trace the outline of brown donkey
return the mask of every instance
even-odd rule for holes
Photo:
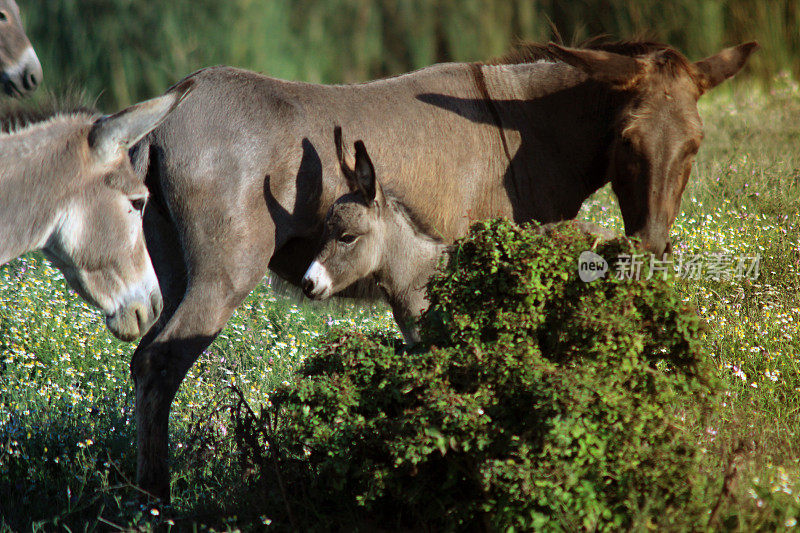
[[[302,284],[304,292],[311,299],[325,300],[357,282],[372,280],[381,290],[390,306],[407,345],[413,346],[421,340],[416,321],[428,307],[426,286],[448,248],[447,244],[424,233],[415,222],[414,217],[399,199],[385,193],[376,176],[374,167],[362,141],[355,142],[355,159],[348,158],[342,144],[341,129],[337,127],[334,135],[337,154],[342,172],[350,191],[335,201],[326,215],[319,251],[303,277]],[[614,239],[617,235],[611,231],[587,222],[568,222],[601,240]],[[560,223],[549,223],[536,228],[540,233],[547,234]]]
[[[41,82],[43,75],[40,63],[22,26],[19,8],[14,0],[0,0],[0,81],[6,94],[17,97],[33,92]]]
[[[85,113],[58,115],[15,132],[0,135],[0,265],[29,251],[40,249],[61,271],[70,284],[82,297],[105,313],[108,327],[120,339],[130,341],[144,333],[153,323],[161,311],[162,301],[156,276],[145,246],[142,219],[148,192],[141,178],[133,172],[128,153],[129,148],[155,127],[178,104],[191,82],[187,83],[166,95],[131,107],[111,116],[99,117]]]
[[[669,232],[703,134],[696,104],[701,95],[737,72],[757,46],[755,42],[731,48],[694,64],[666,45],[642,42],[598,45],[590,49],[530,46],[499,64],[442,64],[394,78],[350,86],[327,86],[284,81],[228,67],[207,68],[190,76],[197,84],[182,106],[133,149],[135,166],[146,178],[154,200],[145,215],[146,238],[165,300],[164,313],[136,350],[131,365],[136,391],[138,482],[157,497],[169,498],[168,421],[171,402],[186,372],[223,327],[237,306],[263,277],[267,267],[298,286],[313,257],[329,207],[347,188],[338,175],[338,162],[328,136],[335,124],[358,133],[372,152],[383,187],[415,213],[420,230],[448,242],[464,234],[472,220],[495,216],[546,223],[573,218],[586,198],[610,180],[617,195],[628,235],[636,236],[657,255],[669,249]]]

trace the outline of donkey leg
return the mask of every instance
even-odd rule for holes
[[[218,302],[225,299],[225,294],[209,293],[214,299],[199,297],[193,293],[188,294],[167,325],[150,343],[141,345],[134,354],[131,365],[135,389],[135,404],[137,439],[137,481],[140,487],[151,495],[165,501],[169,501],[168,434],[168,420],[171,404],[183,378],[193,362],[212,341],[234,309],[221,309]]]
[[[407,307],[407,305],[390,302],[393,313],[393,317],[400,330],[403,337],[404,341],[408,348],[412,348],[418,344],[421,340],[419,328],[415,322],[421,314],[411,312]]]
[[[210,265],[192,265],[188,287],[182,300],[163,328],[147,343],[140,344],[133,356],[131,370],[135,385],[137,437],[137,480],[140,487],[153,496],[165,501],[169,500],[168,437],[168,420],[171,404],[184,377],[195,360],[219,333],[236,308],[263,277],[273,248],[263,236],[231,243],[231,247],[246,246],[250,261],[244,262],[236,261],[242,257],[238,250],[229,250]]]
[[[152,377],[147,375],[148,368],[141,368],[139,361],[153,358],[142,354],[157,352],[154,342],[161,334],[175,313],[186,292],[187,276],[179,235],[168,214],[155,204],[145,211],[143,223],[148,251],[158,279],[164,305],[158,320],[142,338],[131,359],[131,375],[137,385],[137,373],[142,375],[142,383],[149,380],[157,390],[168,390],[163,384],[153,383]],[[163,472],[155,472],[148,478],[142,476],[142,469],[154,472],[142,457],[161,456],[167,457],[168,451],[166,437],[162,449],[155,451],[151,450],[143,455],[143,447],[138,444],[138,465],[137,480],[139,485],[153,497],[169,501],[169,486],[167,465],[163,465]],[[138,414],[144,409],[150,409],[139,396],[138,386],[136,392],[137,434],[142,435],[145,422],[138,419]],[[154,418],[163,419],[165,413],[154,413]],[[166,483],[160,483],[160,479],[167,479]],[[170,414],[167,407],[166,418]],[[137,436],[138,441],[143,440]]]

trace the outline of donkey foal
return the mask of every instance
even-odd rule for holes
[[[376,177],[374,168],[362,140],[355,143],[355,161],[352,166],[347,162],[342,142],[341,130],[338,126],[335,130],[336,150],[342,172],[351,191],[336,200],[325,219],[321,249],[307,271],[302,281],[304,293],[312,299],[325,299],[360,280],[372,278],[384,294],[407,344],[412,346],[421,340],[414,321],[429,307],[425,288],[447,246],[443,242],[421,232],[404,205],[383,190]]]

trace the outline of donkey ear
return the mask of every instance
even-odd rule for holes
[[[760,48],[759,44],[754,41],[725,49],[715,55],[709,57],[694,63],[695,74],[698,81],[698,87],[704,92],[710,90],[737,73],[744,65],[752,53]]]
[[[646,63],[639,59],[615,53],[598,50],[567,48],[551,42],[547,47],[549,52],[564,62],[586,73],[590,78],[616,86],[629,87],[635,84],[645,71]]]
[[[355,142],[355,149],[356,153],[355,160],[355,183],[358,190],[369,207],[376,198],[376,194],[378,187],[374,167],[365,148],[364,142],[360,140]]]
[[[102,117],[95,121],[89,133],[88,140],[90,147],[102,162],[111,162],[126,154],[130,148],[161,123],[164,118],[177,106],[190,91],[194,84],[194,80],[188,79],[163,96],[140,103],[127,108],[113,115]]]

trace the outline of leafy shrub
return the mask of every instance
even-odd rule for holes
[[[663,281],[604,279],[585,284],[577,276],[577,256],[594,245],[594,239],[567,223],[546,237],[506,221],[479,223],[454,249],[446,266],[428,285],[432,309],[423,325],[430,348],[419,353],[404,353],[387,338],[344,332],[333,335],[306,363],[296,383],[282,389],[273,401],[284,422],[277,437],[294,458],[306,456],[314,474],[308,490],[334,514],[361,508],[369,522],[387,528],[424,525],[434,529],[611,529],[699,522],[704,510],[694,494],[705,483],[697,473],[702,454],[696,438],[683,429],[684,421],[697,421],[713,398],[711,376],[700,348],[700,322]],[[608,259],[635,252],[628,241],[619,240],[599,245],[595,252]]]

